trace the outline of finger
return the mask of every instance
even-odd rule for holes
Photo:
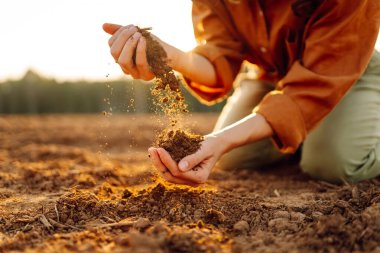
[[[207,179],[209,171],[210,170],[205,170],[206,166],[207,166],[208,162],[207,160],[202,162],[197,170],[192,170],[185,172],[180,171],[176,163],[171,157],[169,153],[165,150],[161,148],[158,148],[157,151],[162,163],[163,163],[165,167],[169,170],[171,175],[178,179],[188,181],[199,184],[204,183]]]
[[[178,167],[180,171],[184,172],[192,170],[192,169],[198,165],[203,161],[208,158],[205,154],[202,148],[197,151],[197,152],[191,155],[185,157],[179,162]]]
[[[151,148],[148,149],[149,154],[154,167],[160,172],[162,173],[167,172],[167,168],[165,166],[161,161],[158,154],[156,149],[151,147]]]
[[[182,172],[182,179],[189,180],[196,183],[201,184],[205,183],[207,181],[208,177],[213,165],[216,163],[210,159],[206,159],[190,170],[186,172]]]
[[[149,148],[148,151],[152,162],[154,166],[165,180],[172,183],[179,184],[187,185],[195,187],[200,185],[199,184],[186,180],[178,178],[176,178],[169,172],[165,166],[161,161],[158,154],[157,149],[153,148]]]
[[[102,27],[105,32],[111,35],[112,35],[123,26],[115,24],[109,23],[104,23]]]
[[[172,159],[170,155],[166,150],[162,148],[158,148],[157,151],[162,162],[165,166],[170,172],[173,176],[177,177],[181,177],[182,172],[178,169],[177,163]]]
[[[142,35],[138,32],[136,32],[127,40],[123,48],[117,61],[122,68],[126,70],[135,78],[139,78],[139,73],[133,60],[134,53],[136,49],[137,44]]]
[[[132,69],[128,69],[120,65],[119,65],[121,68],[124,74],[125,73],[127,75],[129,75],[133,77],[133,79],[140,79],[140,76],[138,72],[135,68],[135,67]]]
[[[154,78],[154,74],[150,71],[149,65],[147,60],[146,49],[146,39],[143,37],[141,37],[137,45],[136,52],[136,67],[142,79],[146,80],[146,81],[150,80]]]
[[[169,172],[162,174],[162,177],[167,181],[171,183],[184,185],[188,185],[194,187],[196,187],[200,185],[200,184],[187,180],[175,177]]]
[[[114,33],[111,37],[108,42],[109,46],[112,47],[116,40],[118,40],[123,33],[124,33],[124,38],[122,38],[126,41],[133,33],[137,31],[137,29],[136,27],[132,25],[127,25],[129,26],[124,26],[122,27]],[[126,34],[125,35],[126,31],[130,31],[130,33]]]
[[[122,28],[122,29],[117,37],[115,37],[115,39],[114,41],[109,44],[111,44],[110,49],[111,54],[117,63],[118,58],[119,58],[122,51],[126,43],[137,30],[135,27],[131,27],[129,28]],[[116,36],[116,34],[114,35],[115,36]]]

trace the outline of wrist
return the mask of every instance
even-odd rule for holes
[[[236,145],[235,141],[227,132],[222,130],[212,134],[217,141],[220,151],[221,155],[228,152],[234,148],[236,147]]]
[[[177,70],[178,70],[178,66],[181,66],[181,55],[185,53],[182,51],[164,42],[162,42],[162,43],[167,55],[167,63],[172,69]]]
[[[273,130],[262,115],[254,113],[244,118],[239,121],[220,130],[212,134],[218,139],[222,146],[223,154],[237,147],[254,142],[273,136]]]
[[[213,86],[217,85],[216,79],[216,75],[215,70],[212,64],[206,58],[191,51],[187,52],[182,51],[174,47],[172,47],[170,51],[170,55],[171,63],[169,66],[189,79],[193,81],[209,87],[213,87]]]
[[[184,74],[189,72],[188,69],[189,62],[188,57],[188,53],[182,51],[174,47],[170,48],[170,57],[168,53],[169,62],[169,66],[174,70],[180,73]]]

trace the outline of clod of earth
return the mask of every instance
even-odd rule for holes
[[[243,220],[240,221],[234,224],[233,229],[238,233],[245,234],[249,231],[250,227],[247,221]]]

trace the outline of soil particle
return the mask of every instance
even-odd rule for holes
[[[371,227],[375,227],[380,228],[380,203],[373,204],[375,205],[370,206],[364,210],[361,216],[363,221],[365,221],[367,225]]]
[[[354,186],[352,189],[351,194],[352,192],[352,199],[357,200],[359,200],[360,197],[360,193],[357,186]]]
[[[270,220],[268,223],[269,228],[273,229],[272,230],[277,232],[289,230],[290,231],[297,231],[298,229],[298,228],[297,224],[291,222],[287,219],[285,218],[277,218]]]
[[[234,224],[233,228],[234,230],[235,231],[240,234],[244,234],[248,233],[248,232],[250,228],[250,227],[247,221],[243,220],[241,220]]]
[[[203,217],[203,213],[202,210],[195,210],[193,216],[195,220],[199,220]]]
[[[163,198],[166,191],[166,187],[161,183],[159,183],[151,189],[150,192],[151,195],[153,200],[158,201],[162,198]],[[140,193],[144,194],[145,192],[149,192],[149,190],[145,191],[141,191]]]
[[[205,222],[208,223],[215,225],[217,225],[223,223],[226,219],[225,215],[221,212],[217,210],[213,209],[208,209],[206,212],[205,218]]]
[[[156,222],[152,227],[151,226],[147,232],[150,234],[157,235],[157,236],[159,235],[165,237],[170,233],[170,229],[167,224],[163,221],[158,221],[160,222]]]
[[[127,189],[125,189],[122,194],[122,199],[126,199],[132,196],[132,192]]]
[[[279,218],[283,218],[288,220],[290,219],[290,215],[289,212],[280,210],[281,211],[277,211],[273,213],[273,217],[274,219]]]
[[[148,228],[151,224],[150,220],[147,218],[139,218],[134,224],[134,228],[141,230],[144,229]]]
[[[306,220],[306,215],[302,213],[298,212],[291,212],[290,215],[290,220],[292,221],[296,221],[294,222],[300,223],[304,222],[305,218]]]
[[[123,236],[123,235],[118,238],[117,242],[117,244],[122,247],[116,248],[114,252],[139,253],[148,253],[146,252],[155,253],[161,253],[165,252],[161,249],[160,242],[155,238],[150,236],[136,231],[132,231],[127,234],[127,235]]]
[[[137,206],[133,206],[129,208],[129,211],[132,213],[136,213],[140,210],[139,209]]]
[[[313,214],[311,215],[312,219],[316,221],[320,219],[323,215],[324,214],[318,211],[316,211],[311,213]]]

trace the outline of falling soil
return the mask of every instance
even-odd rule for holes
[[[153,133],[159,127],[142,116],[116,115],[110,118],[95,116],[1,116],[0,121],[0,204],[0,252],[27,252],[32,253],[73,252],[93,253],[130,252],[175,253],[179,252],[198,253],[289,252],[380,252],[380,177],[354,185],[334,185],[314,180],[303,174],[296,165],[262,170],[243,170],[238,168],[226,171],[215,168],[207,184],[197,188],[168,184],[155,177],[146,154],[146,147],[153,137]],[[192,115],[199,125],[195,130],[203,134],[211,130],[217,115]],[[98,133],[107,130],[109,143],[105,150],[109,155],[99,154]],[[128,144],[131,137],[123,134],[127,128],[136,133],[136,146],[131,150]],[[102,129],[100,120],[113,120],[106,129]]]
[[[147,56],[147,60],[151,71],[153,72],[157,79],[155,83],[156,87],[154,88],[164,90],[168,85],[171,90],[176,92],[179,91],[180,86],[180,82],[176,77],[174,73],[172,68],[167,64],[167,55],[164,49],[156,39],[154,39],[150,32],[149,33],[150,28],[146,28],[144,29],[138,28],[139,31],[146,40],[147,42],[147,50],[146,48]]]
[[[161,45],[151,34],[147,29],[138,28],[140,33],[144,36],[147,42],[147,60],[151,70],[155,76],[154,87],[151,94],[155,97],[155,103],[158,107],[169,119],[169,126],[159,134],[155,143],[169,152],[173,159],[178,162],[184,157],[195,152],[200,148],[200,143],[204,140],[202,136],[192,133],[188,130],[181,127],[182,115],[188,113],[187,105],[180,89],[180,82],[175,75],[174,70],[167,64],[167,55],[164,49]]]

